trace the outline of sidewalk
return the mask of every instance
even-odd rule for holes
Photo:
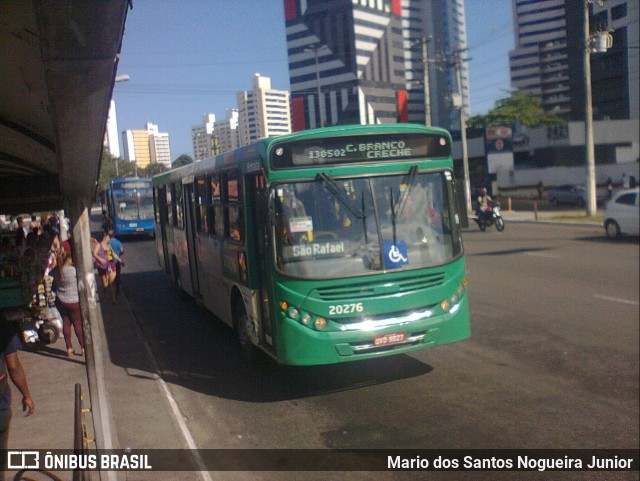
[[[105,332],[102,336],[104,365],[103,377],[106,384],[111,413],[114,445],[106,448],[121,449],[157,449],[186,448],[185,441],[167,396],[168,389],[158,375],[155,365],[140,335],[128,302],[121,294],[116,305],[100,302]],[[21,351],[19,355],[25,371],[36,408],[34,415],[26,418],[21,413],[21,394],[11,385],[13,396],[13,414],[8,448],[12,450],[47,449],[73,449],[74,403],[75,383],[81,383],[85,409],[91,407],[84,357],[67,358],[64,340],[62,336],[56,343],[34,353]],[[199,473],[192,471],[178,472],[119,472],[116,479],[141,481],[161,479],[166,480],[200,480]],[[91,412],[84,415],[89,439],[94,439]],[[55,472],[56,476],[66,481],[72,481],[72,472]],[[12,480],[16,471],[9,471],[6,476],[7,481]],[[99,479],[98,473],[92,472],[91,479]]]
[[[603,226],[603,210],[598,210],[596,215],[592,218],[587,217],[585,210],[542,210],[538,211],[519,209],[510,211],[503,209],[501,213],[506,222],[545,222]]]

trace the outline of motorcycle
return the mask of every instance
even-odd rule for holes
[[[487,227],[494,225],[499,232],[503,231],[505,227],[504,221],[502,217],[500,212],[501,206],[499,203],[491,202],[484,211],[478,211],[478,216],[474,219],[478,225],[481,231],[485,231]]]

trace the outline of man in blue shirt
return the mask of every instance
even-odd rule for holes
[[[121,283],[121,269],[125,262],[121,260],[124,253],[124,248],[122,242],[115,237],[114,229],[109,229],[108,233],[110,238],[109,241],[112,250],[115,254],[113,261],[116,267],[116,271],[115,286],[116,295],[119,295],[120,291]]]
[[[11,405],[12,401],[11,392],[8,381],[8,376],[23,396],[22,401],[23,410],[26,416],[32,415],[35,409],[34,401],[31,397],[28,386],[26,377],[18,356],[18,352],[22,347],[21,343],[12,325],[6,321],[0,321],[0,450],[6,450],[8,445],[9,428],[12,414]],[[7,459],[0,459],[0,479],[4,479],[4,464]]]

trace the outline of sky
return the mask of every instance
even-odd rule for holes
[[[129,81],[116,83],[113,95],[116,105],[118,131],[144,129],[147,122],[157,124],[160,132],[169,132],[172,161],[184,153],[192,157],[191,127],[202,123],[203,114],[214,113],[217,119],[224,119],[226,108],[236,108],[236,92],[252,89],[252,78],[257,73],[271,78],[273,89],[290,90],[288,70],[283,0],[133,0],[133,9],[128,12],[117,75],[129,75]],[[496,100],[507,97],[510,89],[508,53],[513,47],[513,36],[511,0],[465,0],[465,7],[470,81],[471,115],[482,114],[493,108]]]

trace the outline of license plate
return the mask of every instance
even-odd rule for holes
[[[406,339],[406,332],[396,332],[394,333],[386,334],[375,337],[373,342],[375,346],[381,346],[394,344],[402,342]]]
[[[140,227],[139,227],[137,228],[136,229],[137,232],[141,232],[145,229]]]

